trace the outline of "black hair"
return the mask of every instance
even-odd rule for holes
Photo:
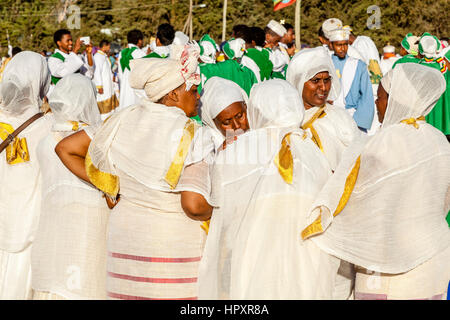
[[[22,51],[23,50],[19,47],[14,47],[12,50],[12,56],[14,56],[18,53]]]
[[[283,25],[287,31],[290,29],[294,29],[294,28],[291,24],[287,23],[283,24]]]
[[[162,45],[166,46],[171,45],[173,41],[175,36],[175,31],[172,25],[168,24],[169,23],[165,23],[160,25],[159,24],[156,36],[160,41]]]
[[[322,26],[321,26],[318,31],[318,36],[320,37],[327,38],[324,33],[323,30]]]
[[[127,35],[127,39],[128,43],[135,44],[135,45],[140,41],[138,40],[143,40],[144,36],[142,32],[143,31],[141,31],[137,29],[132,29],[134,30],[129,31]]]
[[[265,33],[263,29],[259,27],[251,27],[249,28],[251,36],[251,40],[255,41],[255,44],[258,46],[263,47],[265,43]]]
[[[57,42],[61,40],[64,35],[69,34],[70,36],[71,32],[69,30],[65,29],[58,29],[54,34],[54,42],[57,46]]]
[[[241,24],[237,24],[239,25],[235,25],[232,30],[234,30],[233,31],[235,38],[240,38],[244,39],[246,31],[247,31],[249,27],[247,25]]]
[[[99,48],[103,48],[102,47],[110,44],[110,41],[106,39],[102,39],[99,44]]]

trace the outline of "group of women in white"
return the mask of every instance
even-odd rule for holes
[[[116,113],[103,122],[97,106],[95,88],[89,79],[76,74],[62,78],[43,104],[51,80],[44,58],[33,52],[21,52],[7,65],[0,88],[0,131],[8,124],[14,129],[40,110],[48,109],[45,115],[28,126],[11,145],[5,160],[0,160],[0,296],[4,299],[366,299],[445,299],[450,277],[450,231],[445,218],[450,206],[450,146],[442,133],[423,120],[445,90],[445,80],[438,70],[411,63],[401,64],[384,76],[378,90],[377,109],[381,127],[373,137],[362,133],[346,110],[332,105],[341,90],[332,61],[324,47],[303,49],[294,56],[288,66],[286,80],[268,80],[254,85],[249,96],[234,82],[214,76],[204,83],[200,98],[197,88],[200,80],[197,71],[199,53],[194,45],[173,46],[169,59],[135,59],[130,62],[130,86],[146,94],[139,102]],[[13,150],[22,161],[12,164],[8,157]],[[199,111],[203,126],[190,119]]]

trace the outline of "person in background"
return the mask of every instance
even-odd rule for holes
[[[380,67],[383,75],[392,69],[393,64],[399,59],[402,57],[400,56],[395,54],[395,47],[389,44],[387,46],[383,47],[383,54],[380,63]]]

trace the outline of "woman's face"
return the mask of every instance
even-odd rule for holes
[[[331,87],[331,77],[327,71],[316,74],[311,80],[306,81],[303,88],[302,97],[305,108],[306,109],[317,106],[321,106],[325,104],[327,100]]]
[[[192,85],[190,89],[186,92],[186,84],[184,83],[183,85],[176,89],[178,98],[177,106],[183,110],[188,117],[195,117],[198,113],[198,101],[200,97],[198,93],[196,85]]]
[[[230,130],[233,131],[241,130],[244,132],[249,129],[249,125],[247,117],[246,108],[245,104],[242,102],[234,102],[226,108],[221,112],[219,114],[214,120],[214,122],[223,135],[226,137],[226,132]]]
[[[383,122],[387,107],[388,103],[388,98],[389,96],[381,84],[378,87],[377,94],[377,98],[375,102],[376,103],[378,118],[380,123],[382,123]]]

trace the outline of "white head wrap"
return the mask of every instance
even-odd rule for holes
[[[47,94],[50,84],[51,77],[46,60],[43,56],[37,53],[28,51],[24,51],[19,53],[9,62],[4,71],[2,81],[0,85],[0,110],[13,116],[32,115],[38,112],[42,102],[43,97]]]
[[[439,70],[414,63],[405,63],[397,66],[384,75],[381,81],[382,86],[389,95],[388,104],[382,127],[383,128],[396,124],[405,119],[412,118],[417,118],[421,116],[426,116],[433,108],[445,90],[446,86],[445,80]]]
[[[75,121],[84,123],[91,126],[95,126],[102,122],[96,99],[96,91],[94,83],[86,77],[80,74],[76,73],[62,78],[56,85],[49,96],[49,104],[53,114],[57,123],[63,123],[67,121]]]
[[[203,62],[206,63],[215,63],[216,61],[216,52],[220,50],[219,48],[212,38],[207,34],[201,38],[199,42],[199,46],[201,47],[201,53],[200,57]]]
[[[327,49],[321,46],[320,47],[304,49],[295,54],[288,66],[286,74],[286,80],[294,86],[298,91],[301,98],[302,95],[304,83],[314,77],[318,73],[328,71],[328,72],[332,78],[332,83],[329,94],[328,99],[333,101],[338,98],[341,88],[339,79],[337,78],[335,68]]]
[[[330,42],[339,41],[348,41],[349,39],[350,32],[348,30],[340,29],[336,29],[329,32],[329,36],[328,38]]]
[[[189,38],[187,35],[180,31],[176,31],[175,34],[174,40],[173,40],[172,44],[177,45],[184,45],[188,43],[189,42]]]
[[[342,21],[336,18],[331,18],[326,20],[325,20],[322,25],[322,29],[326,38],[330,39],[330,32],[336,29],[342,28],[343,26],[343,25]]]
[[[198,85],[200,82],[200,76],[196,72],[198,63],[199,51],[198,45],[188,44],[184,46],[171,45],[171,49],[170,58],[166,59],[152,58],[148,58],[134,59],[130,61],[130,66],[131,70],[129,78],[130,86],[135,89],[144,89],[148,98],[153,102],[156,102],[171,91],[186,83],[186,91],[193,85]]]
[[[263,128],[269,128],[292,127],[299,128],[303,120],[304,112],[304,108],[301,97],[296,89],[286,81],[279,79],[272,79],[257,84],[252,88],[249,100],[249,104],[247,113],[248,115],[249,125],[252,130]]]
[[[230,59],[236,59],[240,58],[244,55],[245,51],[245,42],[242,38],[238,38],[229,41],[224,45],[223,50],[226,56]]]
[[[395,47],[391,45],[386,45],[388,46],[383,47],[383,52],[386,53],[395,53]]]
[[[203,87],[203,93],[200,99],[200,112],[203,123],[212,129],[214,144],[218,147],[222,144],[225,138],[219,129],[215,125],[214,120],[218,115],[230,105],[235,102],[242,102],[248,105],[248,97],[244,90],[237,84],[229,80],[218,77],[210,77]]]
[[[278,22],[274,20],[272,20],[268,23],[267,27],[273,31],[274,32],[281,37],[283,37],[287,32],[286,28],[281,24]]]
[[[438,48],[438,44],[436,40],[433,36],[422,36],[419,42],[419,46],[420,52],[421,54],[428,58],[435,58],[437,55]]]

